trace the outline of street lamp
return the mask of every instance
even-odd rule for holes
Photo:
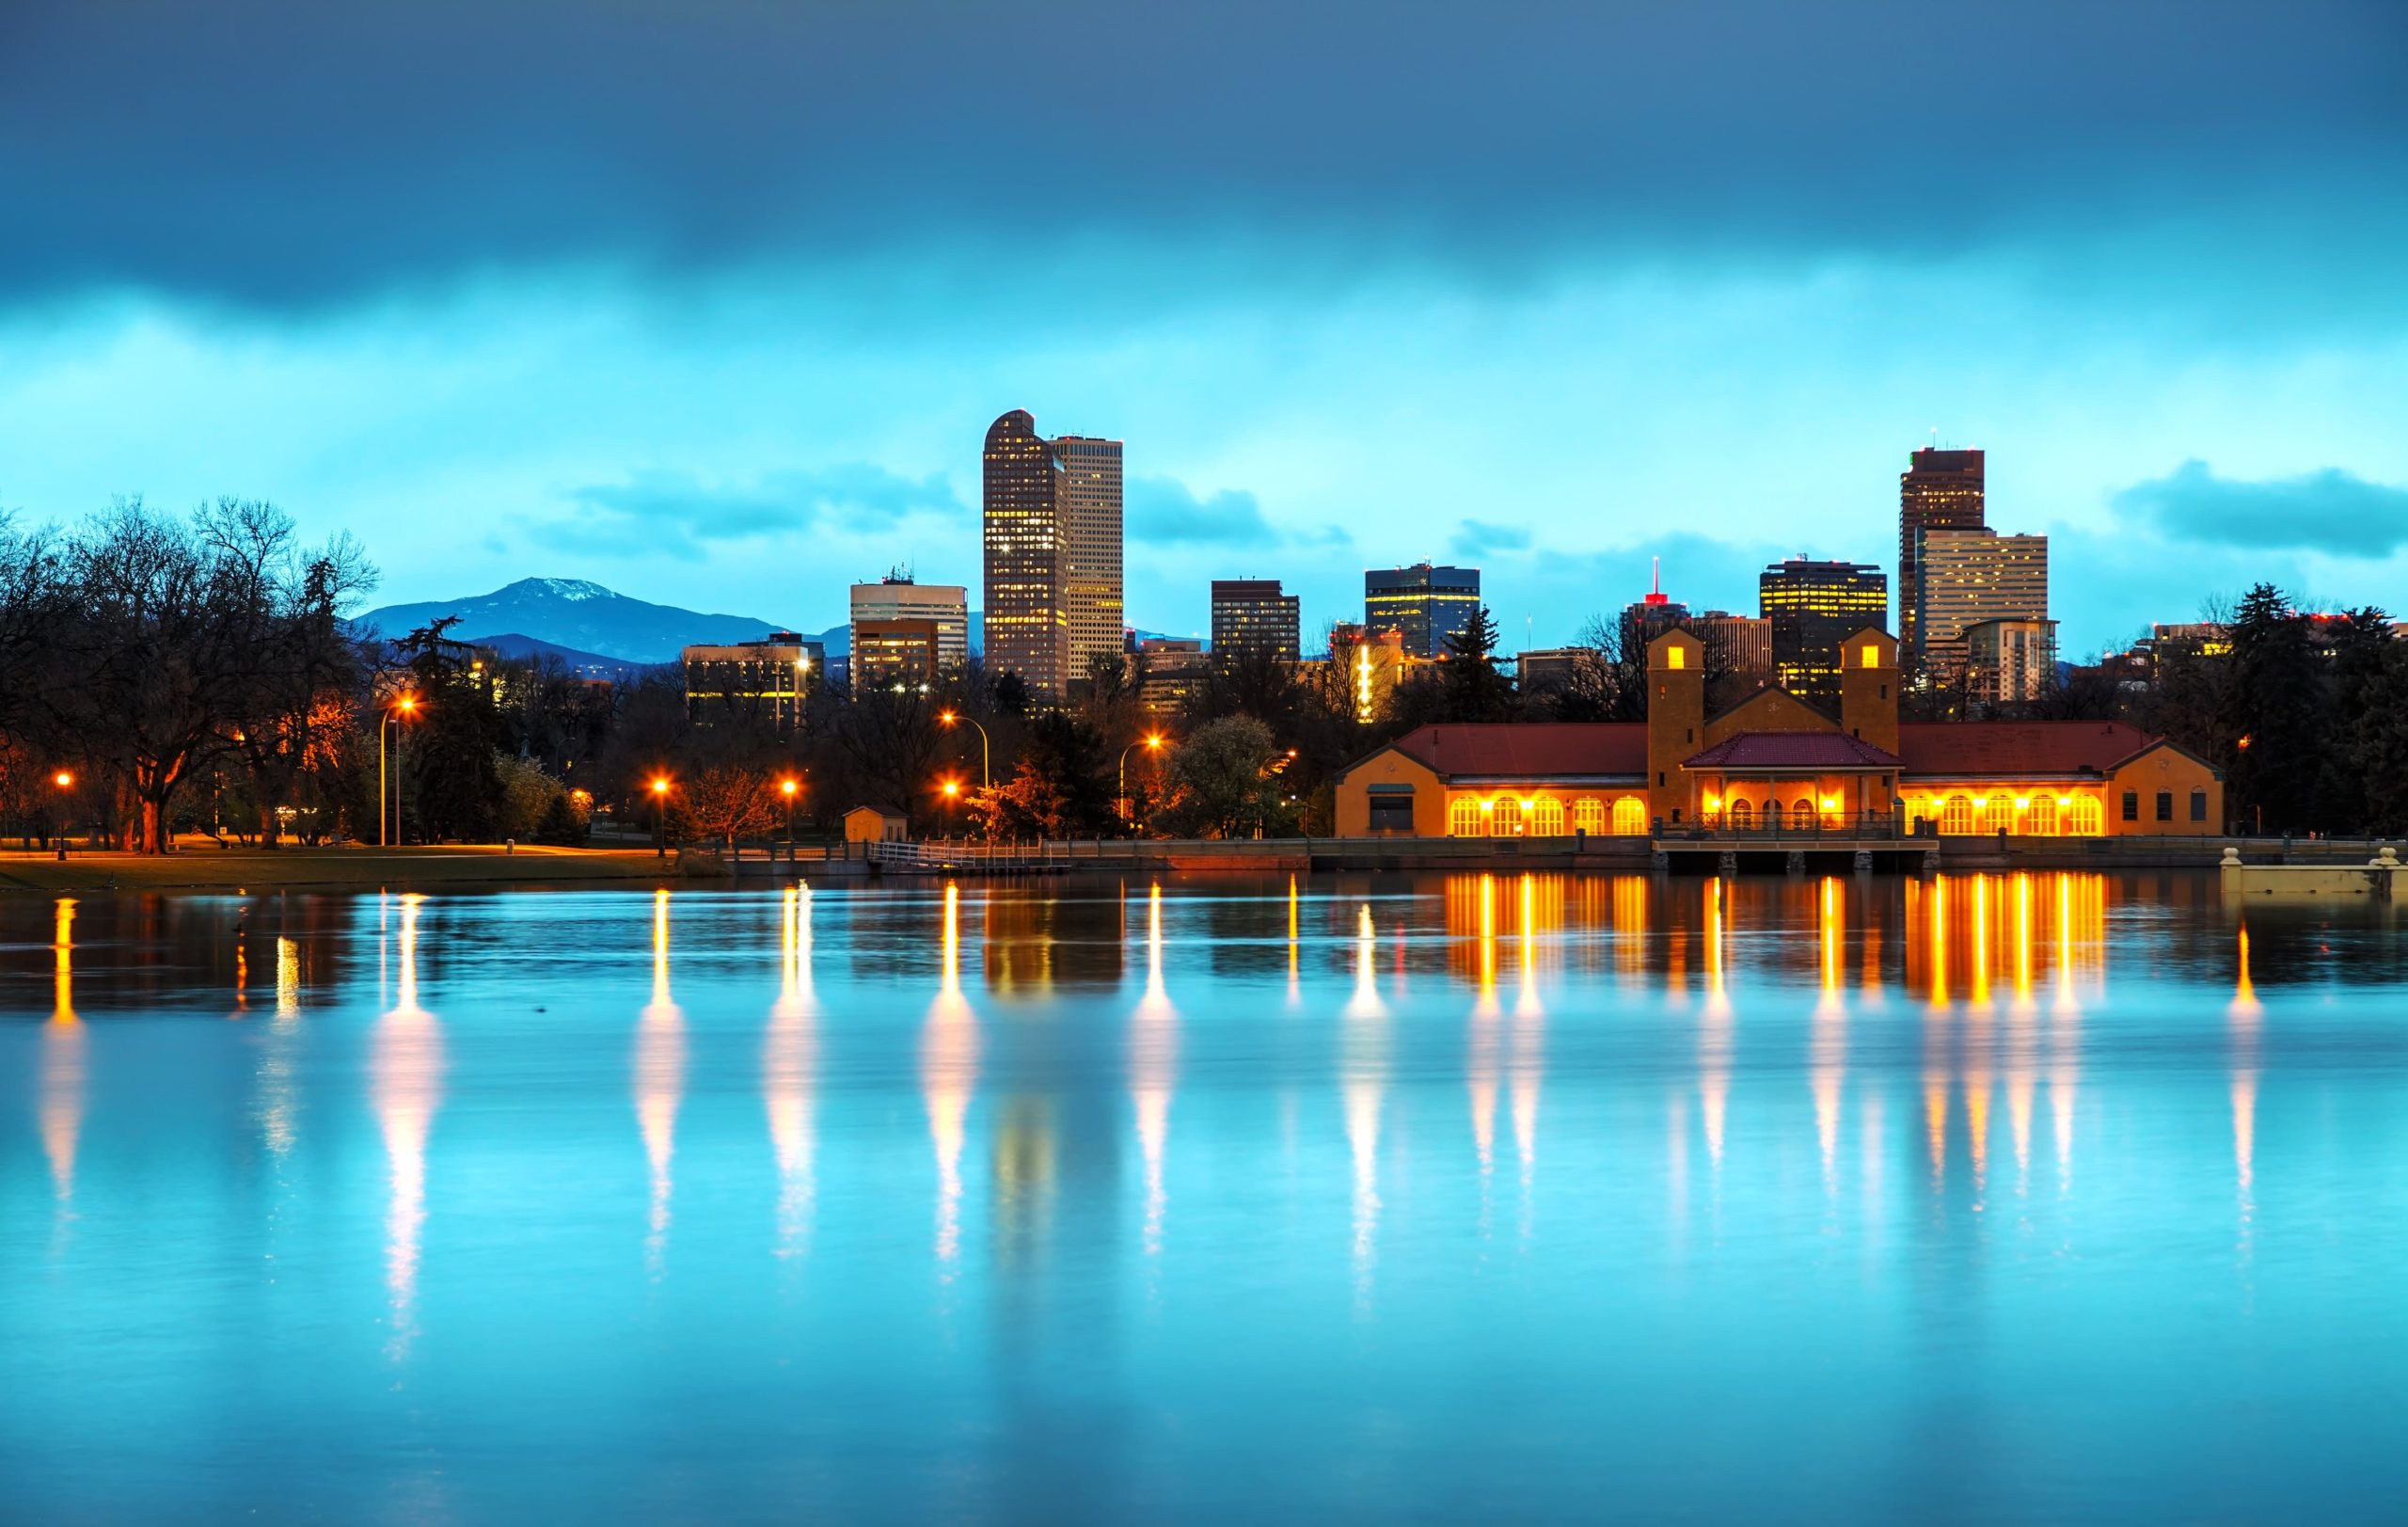
[[[795,861],[795,846],[793,818],[794,806],[799,788],[799,782],[790,776],[781,780],[780,788],[785,803],[785,828],[788,851],[788,861],[791,866]]]
[[[951,726],[958,722],[965,722],[976,728],[981,738],[982,747],[982,787],[991,787],[991,779],[990,762],[990,742],[982,725],[974,719],[960,714],[948,708],[937,717],[942,725]]]
[[[384,710],[380,718],[379,734],[379,847],[389,847],[390,837],[387,823],[386,727],[399,718],[414,715],[417,703],[414,696],[404,695]],[[393,803],[393,817],[398,824],[398,798]]]
[[[1124,748],[1117,764],[1118,785],[1118,798],[1121,804],[1123,821],[1133,819],[1133,813],[1129,810],[1126,784],[1126,760],[1130,752],[1142,745],[1150,752],[1157,751],[1164,744],[1164,738],[1154,732]]]
[[[63,803],[61,807],[62,820],[56,847],[56,857],[63,861],[67,855],[67,829],[69,825],[65,820],[66,814],[71,809],[71,803]],[[63,793],[71,789],[74,783],[74,777],[71,771],[62,770],[55,773],[53,783]]]
[[[672,782],[664,776],[656,776],[650,782],[650,789],[655,803],[657,858],[665,859],[665,819],[666,799]]]

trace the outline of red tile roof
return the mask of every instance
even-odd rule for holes
[[[1647,770],[1647,736],[1644,723],[1593,724],[1448,724],[1422,726],[1400,739],[1392,745],[1444,778],[1501,778],[1522,780],[1577,777],[1644,777]]]
[[[1684,761],[1684,769],[1799,771],[1896,770],[1902,767],[1899,758],[1857,738],[1836,732],[1742,732]]]
[[[1966,777],[2075,775],[2086,770],[2102,773],[2159,740],[2127,724],[2111,722],[1963,722],[1907,724],[1900,725],[1900,752],[1909,775]]]

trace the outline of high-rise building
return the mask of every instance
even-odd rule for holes
[[[958,669],[966,661],[968,623],[965,586],[917,583],[907,571],[897,569],[877,583],[856,583],[849,590],[849,673],[858,682],[863,671],[866,624],[881,639],[911,634],[916,646],[916,626],[889,630],[890,623],[925,623],[933,629],[933,660],[916,659],[928,670],[918,676],[933,680],[940,673]]]
[[[1122,442],[1077,436],[1047,440],[1037,434],[1032,414],[1017,408],[999,417],[987,433],[983,454],[985,660],[991,673],[1016,673],[1038,698],[1058,703],[1095,656],[1117,655],[1122,643]]]
[[[756,640],[734,644],[686,645],[681,653],[689,718],[698,724],[735,722],[766,724],[783,737],[799,725],[804,702],[818,688],[825,667],[823,644],[803,639],[799,633],[780,631]]]
[[[1398,686],[1431,669],[1433,660],[1408,651],[1402,633],[1393,627],[1380,629],[1340,622],[1331,628],[1327,676],[1342,685],[1355,721],[1368,724],[1377,720]]]
[[[1909,468],[1900,476],[1900,495],[1897,635],[1902,650],[1902,665],[1910,676],[1921,669],[1925,639],[1917,538],[1924,531],[1977,530],[1986,527],[1985,452],[1926,448],[1911,452]]]
[[[1660,566],[1651,571],[1651,591],[1640,599],[1625,607],[1620,625],[1621,650],[1627,660],[1640,661],[1649,643],[1667,630],[1689,625],[1689,612],[1686,604],[1672,600],[1660,590]]]
[[[1888,580],[1877,566],[1846,562],[1793,559],[1768,566],[1760,576],[1760,612],[1768,624],[1773,671],[1780,685],[1796,696],[1828,706],[1836,703],[1839,692],[1841,645],[1849,635],[1866,627],[1881,627],[1888,613]]]
[[[1967,630],[1976,624],[1995,620],[2043,621],[2048,619],[2048,544],[2046,535],[2002,535],[1990,530],[1925,530],[1917,535],[1917,575],[1922,643],[1921,680],[1949,683],[1964,672],[1968,661]]]
[[[1278,580],[1213,580],[1211,585],[1211,644],[1214,661],[1225,664],[1248,655],[1266,655],[1285,662],[1294,662],[1301,653],[1300,597],[1282,594]]]
[[[1365,626],[1374,632],[1394,629],[1402,633],[1406,656],[1434,659],[1441,654],[1447,638],[1465,629],[1481,604],[1479,569],[1432,565],[1427,562],[1411,566],[1365,571]]]
[[[1687,624],[1701,639],[1706,647],[1709,671],[1770,683],[1775,672],[1772,651],[1771,621],[1761,616],[1751,617],[1713,609],[1693,616]]]
[[[1198,638],[1137,637],[1127,637],[1127,649],[1136,663],[1140,707],[1149,715],[1167,718],[1180,714],[1192,699],[1202,693],[1210,680],[1212,659]]]
[[[1992,705],[2036,700],[2052,683],[2056,654],[2056,621],[2045,619],[1994,619],[1973,623],[1964,633],[1969,697]]]

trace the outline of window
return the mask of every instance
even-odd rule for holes
[[[2162,822],[2170,822],[2174,820],[2174,794],[2169,790],[2162,790],[2155,793],[2155,820]]]
[[[1660,787],[1666,784],[1666,772],[1662,771],[1658,771],[1657,775],[1657,786]]]
[[[1975,831],[1974,806],[1971,798],[1961,794],[1949,797],[1943,808],[1941,819],[1941,832],[1950,835],[1969,835]]]
[[[2058,805],[2055,796],[2043,794],[2034,797],[2026,819],[2024,830],[2028,835],[2052,836],[2058,834]]]
[[[1626,796],[1615,802],[1613,812],[1613,830],[1617,835],[1635,835],[1644,834],[1648,827],[1646,805],[1639,798]]]
[[[1607,824],[1607,814],[1603,803],[1595,797],[1584,797],[1576,802],[1572,813],[1572,824],[1576,831],[1592,835],[1604,834]]]
[[[2095,796],[2085,795],[2074,798],[2070,810],[2070,832],[2076,835],[2099,835],[2103,829],[2101,802]]]
[[[2189,820],[2202,824],[2208,820],[2208,794],[2204,788],[2194,788],[2190,794]]]
[[[1409,785],[1376,785],[1370,786],[1368,828],[1373,834],[1395,833],[1409,835],[1415,831],[1414,809],[1414,787]]]
[[[1683,670],[1686,666],[1686,650],[1680,645],[1676,644],[1668,646],[1666,650],[1666,667],[1670,670]]]
[[[1557,798],[1549,796],[1540,798],[1535,804],[1531,830],[1536,836],[1561,836],[1566,831],[1565,813],[1562,802]]]
[[[1747,831],[1751,829],[1753,824],[1753,814],[1751,805],[1747,800],[1735,798],[1728,803],[1728,816],[1731,828],[1735,831]]]
[[[2139,795],[2137,791],[2128,790],[2121,795],[2121,820],[2128,822],[2137,822],[2139,819]]]
[[[1479,800],[1468,796],[1458,796],[1450,802],[1449,817],[1449,834],[1454,836],[1475,836],[1485,835],[1485,823]]]
[[[1879,653],[1877,644],[1866,643],[1861,647],[1861,667],[1871,669],[1878,666]]]
[[[1795,830],[1811,830],[1814,828],[1817,820],[1814,803],[1811,798],[1801,797],[1793,803],[1790,812],[1790,826]]]

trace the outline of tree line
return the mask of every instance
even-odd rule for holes
[[[1333,831],[1335,780],[1351,762],[1426,723],[1643,721],[1646,656],[1623,621],[1596,618],[1556,676],[1517,686],[1498,666],[1496,623],[1484,608],[1366,719],[1343,665],[1225,653],[1169,714],[1149,707],[1142,654],[1099,657],[1061,707],[1036,706],[1017,675],[989,673],[975,656],[924,684],[848,690],[822,682],[796,707],[737,696],[697,709],[669,667],[593,680],[552,660],[510,660],[452,637],[449,620],[398,635],[355,631],[349,623],[378,574],[349,536],[309,547],[273,505],[228,498],[178,517],[128,499],[72,530],[0,525],[0,820],[31,842],[71,834],[156,853],[182,831],[246,842],[586,841],[598,825],[625,839],[717,841],[835,832],[846,810],[867,804],[908,815],[916,832],[1003,837],[1288,835]],[[2380,610],[2318,615],[2261,584],[2212,625],[2216,639],[2159,643],[2146,683],[2078,668],[2006,717],[2125,721],[2172,739],[2225,771],[2235,822],[2271,832],[2408,832],[2408,651]],[[1758,684],[1707,644],[1708,703],[1720,709]],[[1908,714],[1969,714],[1958,697],[1911,695]]]

